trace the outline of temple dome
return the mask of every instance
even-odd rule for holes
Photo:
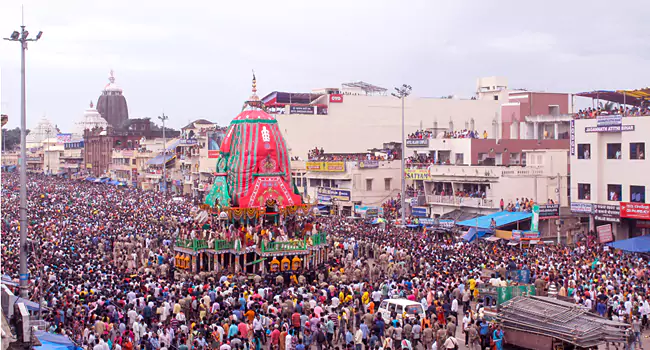
[[[78,121],[76,124],[75,133],[74,131],[75,136],[79,136],[83,137],[85,129],[93,130],[96,127],[106,130],[108,126],[108,122],[101,116],[97,109],[95,109],[93,104],[91,101],[89,108],[85,110],[82,120]]]
[[[128,118],[128,109],[126,100],[123,95],[123,91],[115,82],[114,72],[111,69],[109,77],[109,82],[105,87],[97,102],[97,110],[105,121],[116,129],[119,129]]]

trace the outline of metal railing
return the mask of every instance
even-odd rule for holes
[[[196,251],[203,249],[213,249],[216,251],[232,250],[236,248],[235,241],[220,240],[216,240],[213,246],[210,246],[206,240],[198,239],[177,239],[174,246],[189,249]],[[307,248],[307,237],[303,240],[280,242],[262,242],[261,248],[261,252],[293,251],[306,250]],[[312,245],[318,246],[327,244],[327,235],[324,231],[311,236]]]
[[[208,244],[206,240],[196,239],[177,239],[176,242],[176,246],[178,247],[191,249],[195,251],[202,249],[206,249],[208,248]]]
[[[262,253],[282,251],[297,251],[306,250],[307,246],[306,241],[297,241],[275,242],[263,242],[261,248]]]
[[[235,245],[235,242],[233,241],[221,240],[216,240],[214,245],[214,249],[217,251],[228,250],[234,249]]]
[[[494,208],[494,203],[493,199],[486,198],[466,197],[449,196],[435,195],[426,195],[427,203],[440,204],[447,204],[459,206],[479,207],[490,208]]]

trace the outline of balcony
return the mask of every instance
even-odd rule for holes
[[[495,208],[493,199],[487,198],[463,197],[452,196],[432,195],[426,195],[427,204],[440,205],[460,206],[478,208]]]

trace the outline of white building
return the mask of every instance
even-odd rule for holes
[[[262,98],[270,112],[275,114],[292,155],[305,159],[309,150],[321,146],[327,153],[351,153],[362,152],[384,142],[401,142],[401,101],[387,93],[385,89],[360,82],[357,83],[343,84],[341,89],[318,89],[308,93],[273,92]],[[415,97],[416,92],[405,100],[405,131],[406,135],[422,129],[430,129],[437,131],[471,129],[478,131],[482,135],[485,130],[490,138],[500,138],[500,103],[507,102],[505,97],[497,99],[493,96],[506,96],[507,91],[502,78],[493,78],[497,81],[487,91],[479,84],[477,93],[478,97],[463,99],[448,97]]]
[[[650,133],[650,117],[624,117],[609,116],[596,119],[576,119],[573,123],[571,153],[571,208],[574,213],[590,215],[590,229],[600,231],[602,235],[609,236],[609,229],[606,225],[611,224],[612,238],[617,240],[650,234],[650,205],[646,202],[650,185],[650,165],[645,155],[645,145]]]

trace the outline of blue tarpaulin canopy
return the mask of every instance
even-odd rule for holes
[[[466,234],[461,237],[467,242],[471,242],[478,237],[478,238],[482,238],[484,236],[488,233],[490,233],[485,230],[478,230],[475,227],[470,227]],[[477,236],[477,231],[478,231],[478,235]]]
[[[112,180],[108,182],[108,184],[117,186],[118,184],[119,186],[120,182],[116,180]]]
[[[458,226],[475,227],[486,229],[490,228],[491,223],[491,219],[494,219],[496,223],[496,228],[497,228],[520,221],[532,218],[532,213],[524,212],[516,212],[502,211],[495,213],[468,220],[462,221],[457,223]]]
[[[91,182],[95,181],[95,178],[93,177],[88,177],[84,180],[88,181],[92,181]]]
[[[43,331],[36,331],[34,334],[39,341],[42,345],[37,348],[40,350],[79,350],[83,349],[73,343],[67,336],[59,335],[54,334]]]
[[[629,252],[636,252],[645,253],[650,252],[650,235],[646,235],[623,240],[617,241],[606,244],[613,248],[618,249]]]
[[[99,182],[102,183],[106,183],[110,181],[110,178],[106,177],[105,178],[101,178]]]

